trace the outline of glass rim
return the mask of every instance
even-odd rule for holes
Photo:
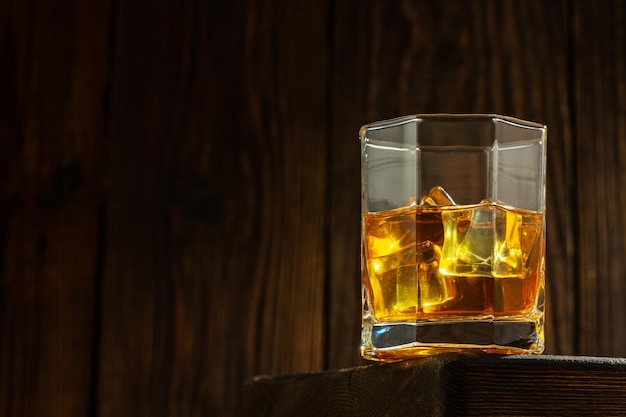
[[[365,132],[369,130],[374,130],[396,126],[419,120],[461,121],[466,120],[468,121],[475,120],[485,121],[484,120],[500,121],[522,127],[531,128],[546,131],[548,126],[541,123],[510,116],[493,113],[417,113],[371,122],[366,124],[361,127],[359,133],[359,137],[361,140],[365,139]]]

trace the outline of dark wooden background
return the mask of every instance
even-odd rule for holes
[[[241,408],[242,381],[258,374],[306,372],[362,364],[357,351],[360,327],[359,264],[359,126],[375,120],[419,112],[496,112],[544,123],[549,127],[548,171],[547,354],[626,356],[626,221],[623,217],[626,200],[626,7],[622,1],[333,1],[243,0],[237,1],[1,0],[0,15],[0,416],[235,416]]]

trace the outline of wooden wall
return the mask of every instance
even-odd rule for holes
[[[547,353],[626,356],[626,221],[622,217],[626,203],[626,6],[620,1],[415,1],[159,0],[130,2],[115,0],[3,0],[0,11],[0,416],[235,416],[240,408],[243,381],[257,374],[303,372],[359,365],[359,158],[358,129],[364,123],[409,113],[458,112],[497,112],[549,125],[548,171]]]

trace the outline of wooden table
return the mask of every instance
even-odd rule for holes
[[[256,377],[245,384],[243,415],[248,416],[497,416],[538,416],[543,415],[566,416],[582,415],[615,416],[626,415],[626,359],[564,356],[464,356],[453,354],[443,355],[387,364],[377,363],[366,366],[304,374]]]

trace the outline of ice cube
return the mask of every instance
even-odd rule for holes
[[[413,245],[385,256],[367,260],[367,277],[372,289],[370,309],[373,315],[380,319],[393,317],[399,314],[414,314],[416,309],[418,293],[417,273],[415,260],[416,256],[415,246]]]
[[[522,238],[522,230],[523,216],[513,211],[502,208],[496,209],[496,236],[497,236],[495,260],[494,265],[494,276],[501,277],[519,277],[523,276],[523,263]]]
[[[472,272],[479,272],[491,275],[491,270],[493,259],[495,231],[494,228],[494,211],[491,205],[483,206],[475,209],[467,232],[457,251],[457,259],[471,266]]]
[[[447,275],[456,275],[460,273],[457,260],[457,251],[469,227],[472,215],[472,211],[468,209],[456,209],[442,209],[442,220],[444,232],[443,246],[441,252],[440,271]]]
[[[418,295],[417,266],[414,262],[410,264],[402,265],[397,269],[396,296],[396,303],[394,306],[394,311],[399,314],[415,314],[417,311]]]
[[[450,195],[446,192],[444,188],[440,186],[434,186],[426,193],[421,196],[419,206],[446,206],[455,205],[455,203]]]
[[[491,275],[493,258],[495,233],[494,228],[494,210],[491,204],[487,203],[468,209],[452,209],[443,211],[442,218],[444,225],[444,243],[442,251],[440,268],[444,274],[458,275]]]
[[[447,298],[447,289],[442,277],[439,273],[438,261],[434,260],[432,262],[422,263],[419,264],[418,272],[419,280],[419,303],[422,308],[443,303]]]
[[[367,259],[371,259],[388,255],[402,250],[410,246],[415,244],[415,210],[411,209],[396,213],[390,216],[370,216],[365,219]]]

